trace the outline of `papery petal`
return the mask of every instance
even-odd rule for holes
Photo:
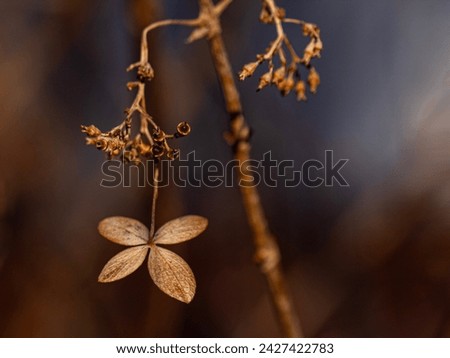
[[[135,271],[141,266],[145,259],[149,248],[147,245],[142,245],[123,250],[108,261],[101,272],[98,278],[98,282],[112,282],[120,279],[125,277],[129,275]]]
[[[174,244],[186,241],[196,237],[203,232],[206,228],[208,224],[208,220],[203,217],[195,215],[188,215],[186,216],[180,217],[170,221],[163,225],[156,233],[153,239],[153,243],[158,244]]]
[[[193,273],[189,266],[181,257],[169,250],[155,246],[152,246],[149,258],[148,265],[149,272],[151,277],[155,283],[164,293],[176,299],[185,303],[189,303],[195,295],[196,285],[195,278]]]
[[[132,246],[146,244],[149,239],[149,229],[143,224],[135,219],[119,216],[102,219],[97,227],[100,234],[109,240],[115,243],[127,246]]]

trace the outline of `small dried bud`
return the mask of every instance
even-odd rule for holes
[[[272,71],[270,71],[261,76],[261,77],[259,81],[259,85],[258,86],[257,91],[259,91],[266,87],[271,83],[272,77]]]
[[[191,127],[188,123],[184,121],[185,122],[180,122],[177,126],[177,132],[178,136],[187,136],[191,131]]]
[[[314,45],[313,56],[316,57],[320,57],[321,52],[323,48],[323,44],[320,38],[317,38]]]
[[[286,71],[284,66],[280,66],[274,73],[272,79],[272,83],[278,86],[278,84],[284,80],[285,78],[285,73]]]
[[[82,132],[87,134],[87,135],[91,137],[96,137],[103,133],[95,126],[94,125],[86,126],[82,125],[81,128]]]
[[[104,150],[107,149],[108,145],[108,141],[104,138],[98,138],[95,143],[96,147],[100,150]]]
[[[280,18],[278,19],[283,20],[286,16],[286,12],[284,8],[278,7],[276,10],[276,14],[277,18]]]
[[[137,76],[140,82],[143,83],[152,79],[153,79],[154,75],[154,71],[150,64],[147,61],[147,63],[138,67]]]
[[[95,138],[87,137],[86,140],[86,145],[96,145],[97,139]]]
[[[246,79],[248,77],[252,76],[258,66],[259,66],[260,62],[259,60],[254,62],[249,63],[244,66],[239,74],[239,79],[242,81]]]
[[[298,81],[295,87],[295,89],[298,101],[305,101],[307,100],[306,93],[306,86],[305,82],[300,80],[301,81]]]
[[[118,137],[120,136],[122,131],[121,130],[120,128],[115,128],[109,132],[109,135],[112,137]]]
[[[157,144],[156,144],[152,146],[152,155],[156,158],[158,158],[165,154],[164,153],[165,151],[163,147]]]
[[[100,148],[104,150],[108,155],[113,156],[119,155],[125,145],[124,141],[123,143],[119,138],[108,138],[106,141],[106,147]]]
[[[304,24],[303,25],[303,35],[312,37],[313,36],[318,36],[319,32],[317,25],[310,23],[306,23]]]
[[[112,149],[111,154],[113,156],[118,156],[120,154],[121,150],[118,148],[113,150]]]
[[[153,130],[152,134],[152,138],[157,142],[163,142],[165,140],[166,136],[165,132],[159,128],[154,130]]]
[[[310,70],[308,77],[308,82],[310,89],[310,90],[312,93],[316,93],[317,91],[317,89],[320,83],[320,77],[314,67],[313,66]]]
[[[313,40],[311,40],[304,50],[303,62],[307,65],[309,64],[314,54],[315,45],[315,41]]]
[[[128,82],[126,86],[127,86],[127,89],[131,91],[131,90],[139,85],[139,82]]]
[[[135,148],[131,148],[131,149],[124,152],[123,155],[124,160],[128,162],[132,162],[136,163],[139,162],[139,155],[136,149]]]
[[[138,150],[141,155],[146,156],[150,156],[148,155],[152,154],[152,147],[149,145],[145,143],[140,143],[137,147]]]
[[[289,94],[292,89],[294,89],[295,83],[295,82],[292,75],[289,75],[288,78],[287,78],[279,83],[278,86],[277,86],[283,96],[285,96]]]
[[[262,23],[267,24],[271,23],[273,22],[273,18],[266,4],[264,4],[261,11],[259,18]]]
[[[179,149],[170,149],[167,153],[167,157],[171,160],[177,159],[178,158],[180,153]]]

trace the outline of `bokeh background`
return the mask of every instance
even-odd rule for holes
[[[157,223],[191,212],[209,217],[209,229],[200,237],[176,248],[196,273],[198,288],[194,301],[188,306],[171,299],[156,289],[144,267],[122,281],[105,285],[95,281],[102,267],[121,248],[101,238],[95,229],[99,220],[112,215],[130,216],[148,223],[150,188],[100,188],[102,153],[86,145],[78,126],[93,123],[106,130],[121,122],[124,109],[133,99],[124,84],[133,77],[123,70],[138,58],[139,30],[154,19],[196,17],[197,1],[165,0],[44,0],[0,1],[0,336],[5,337],[259,337],[280,336],[263,278],[252,262],[253,248],[237,188],[167,188],[160,191]],[[278,0],[290,16],[319,24],[324,44],[323,58],[315,63],[323,81],[318,94],[300,105],[292,96],[282,99],[274,88],[256,94],[257,78],[238,83],[247,117],[254,130],[253,155],[257,159],[270,149],[275,160],[292,159],[300,166],[306,159],[322,159],[326,150],[333,150],[335,157],[350,159],[342,172],[350,187],[290,188],[260,188],[272,231],[279,237],[284,266],[306,336],[315,337],[450,337],[450,60],[450,2],[446,0],[314,0]],[[151,35],[151,60],[157,73],[149,98],[149,112],[168,130],[184,119],[193,125],[193,133],[179,143],[184,154],[195,149],[197,158],[229,160],[232,154],[222,138],[228,122],[205,41],[184,45],[189,29],[165,29]],[[260,1],[235,1],[223,16],[225,41],[236,73],[275,37],[274,29],[258,23]],[[289,34],[299,49],[305,41],[296,27]]]

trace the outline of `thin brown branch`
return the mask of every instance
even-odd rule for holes
[[[249,161],[251,146],[249,142],[250,129],[243,114],[240,98],[234,79],[233,73],[220,31],[217,31],[209,37],[210,51],[221,86],[227,111],[230,117],[230,131],[227,137],[234,150],[234,154],[240,165],[238,172],[240,176],[248,185],[240,186],[242,200],[246,211],[248,222],[253,234],[253,240],[256,252],[255,256],[262,272],[265,276],[269,286],[272,300],[284,335],[290,337],[301,337],[302,333],[298,319],[294,309],[292,299],[286,286],[286,281],[281,266],[279,249],[276,239],[270,231],[252,173],[244,164]],[[214,10],[214,3],[210,0],[199,0],[200,12],[210,15],[211,28],[221,28],[220,21]],[[279,33],[280,43],[284,35]],[[282,30],[281,25],[277,25],[277,30]],[[274,51],[278,48],[275,43]],[[268,1],[269,5],[274,2]]]

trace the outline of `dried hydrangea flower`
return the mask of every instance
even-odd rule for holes
[[[208,222],[206,218],[194,215],[186,215],[170,221],[165,224],[150,238],[150,232],[146,226],[137,220],[120,216],[106,218],[99,223],[98,230],[102,236],[115,243],[132,247],[124,250],[110,259],[101,272],[98,279],[99,282],[112,282],[128,276],[139,268],[145,260],[149,251],[148,268],[151,277],[155,284],[166,294],[185,303],[189,303],[194,296],[196,288],[195,276],[189,266],[181,257],[169,250],[157,246],[161,244],[166,245],[177,244],[195,238],[206,229]]]

